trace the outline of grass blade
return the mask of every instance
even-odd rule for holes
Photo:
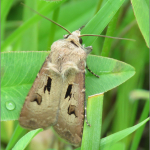
[[[102,117],[103,100],[103,94],[98,94],[100,95],[96,95],[89,97],[88,101],[87,112],[87,118],[89,122],[91,125],[91,127],[87,126],[86,122],[84,122],[84,128],[82,142],[81,150],[99,150],[99,146],[101,133]]]
[[[12,149],[13,150],[24,150],[26,147],[30,142],[33,138],[35,136],[40,132],[44,130],[40,128],[39,129],[33,130],[29,132],[19,140],[16,144]]]
[[[149,32],[150,34],[149,29],[150,25],[149,18],[149,1],[144,0],[140,1],[142,0],[131,0],[131,1],[133,8],[134,13],[138,24],[140,30],[145,40],[148,47],[149,47]]]
[[[108,144],[109,142],[109,144],[114,143],[115,143],[121,140],[135,131],[142,126],[148,121],[150,120],[150,118],[148,118],[146,119],[140,123],[132,127],[130,127],[128,128],[113,134],[102,139],[100,143],[100,147],[104,147],[103,146]]]

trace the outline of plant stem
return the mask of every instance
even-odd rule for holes
[[[116,26],[118,20],[119,14],[120,11],[118,11],[115,15],[111,21],[108,26],[106,35],[109,36],[113,36]],[[101,53],[101,57],[102,56],[108,57],[110,52],[112,40],[113,39],[107,38],[106,37],[104,43],[103,48]]]
[[[55,34],[56,30],[56,27],[57,25],[53,23],[51,23],[51,26],[49,36],[48,47],[48,51],[50,47],[54,41]],[[54,9],[52,20],[56,22],[57,22],[60,8],[58,7],[55,11]]]

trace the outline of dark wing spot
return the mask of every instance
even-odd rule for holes
[[[46,90],[50,93],[51,85],[51,81],[53,80],[49,77],[48,76],[47,85],[44,86],[44,94]]]
[[[72,85],[71,83],[68,87],[65,97],[65,100],[69,95],[70,99],[72,95],[71,91],[72,89]]]
[[[38,105],[40,105],[42,101],[42,96],[36,93],[36,95],[35,93],[33,97],[32,95],[31,102],[37,102]]]
[[[75,116],[76,117],[77,117],[76,110],[76,106],[74,105],[69,105],[68,109],[68,113],[69,115],[74,114]]]

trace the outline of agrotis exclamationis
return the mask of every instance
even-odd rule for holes
[[[86,124],[90,126],[87,120],[86,115],[86,110],[85,87],[85,67],[94,75],[98,78],[99,76],[95,75],[86,65],[86,58],[88,54],[92,51],[92,46],[86,47],[83,46],[81,37],[86,36],[99,36],[106,37],[108,36],[96,35],[90,35],[86,34],[84,35],[80,35],[80,31],[82,27],[80,29],[73,32],[72,33],[57,23],[53,21],[33,10],[32,10],[41,16],[54,23],[62,28],[68,32],[68,35],[65,35],[64,38],[53,43],[51,47],[51,51],[41,68],[26,98],[20,115],[19,122],[21,126],[28,129],[47,128],[53,126],[54,130],[64,139],[77,148],[81,145],[83,129],[84,118],[85,116]],[[119,39],[124,39],[122,38],[116,38]],[[112,36],[108,38],[113,38]]]

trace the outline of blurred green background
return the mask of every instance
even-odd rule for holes
[[[93,49],[92,54],[101,56],[100,55],[116,59],[127,63],[135,67],[136,73],[131,79],[114,89],[105,93],[103,111],[102,133],[102,137],[104,137],[132,126],[139,122],[142,113],[143,117],[141,121],[148,117],[149,109],[149,96],[148,92],[149,88],[149,50],[144,39],[134,14],[132,5],[130,0],[126,0],[117,12],[107,27],[103,30],[102,35],[106,34],[111,36],[135,39],[135,42],[121,40],[98,38],[92,43]],[[66,32],[64,30],[48,21],[43,18],[35,16],[35,13],[24,7],[20,4],[21,0],[2,0],[1,3],[2,8],[1,11],[1,52],[16,51],[50,51],[50,46],[55,40],[62,39]],[[100,8],[104,6],[107,0],[78,0],[54,1],[25,0],[21,1],[46,16],[62,25],[71,32],[80,28],[81,26],[86,24],[97,12]],[[49,130],[49,131],[41,133],[41,135],[34,138],[27,149],[48,149],[48,145],[56,149],[72,149],[72,147],[63,143]],[[148,150],[149,146],[149,138],[148,134],[149,128],[148,129],[148,122],[143,128],[142,126],[140,133],[135,133],[127,137],[119,143],[126,150],[130,149],[133,150],[133,142],[137,143],[137,150]],[[1,123],[1,149],[5,149],[5,148],[11,137],[17,123],[17,121],[7,121]],[[144,0],[148,7],[148,0]],[[37,148],[34,147],[38,144],[39,144]],[[138,134],[137,138],[134,137]],[[86,42],[86,46],[89,46]],[[83,42],[84,44],[84,37]]]

